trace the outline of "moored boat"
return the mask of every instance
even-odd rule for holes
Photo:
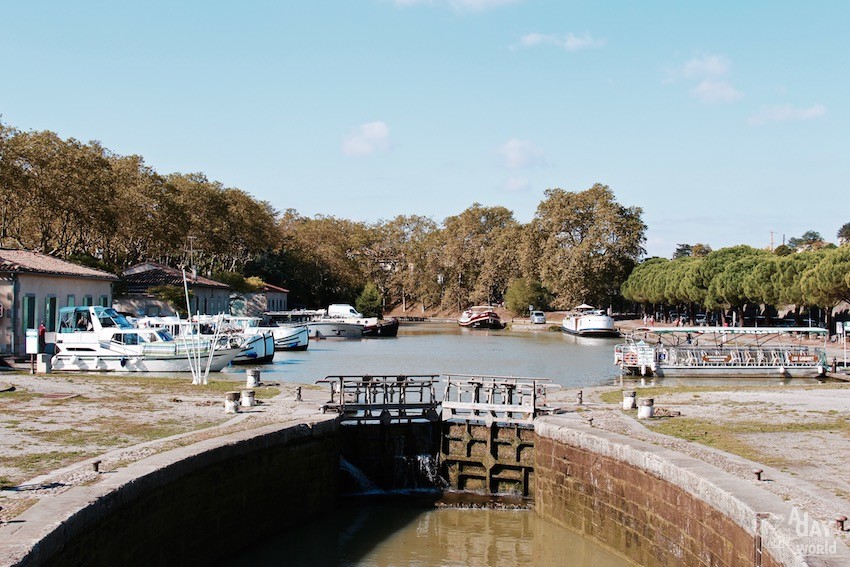
[[[615,346],[614,361],[625,375],[669,377],[727,377],[731,376],[769,378],[815,378],[824,376],[827,367],[826,344],[827,330],[817,327],[640,327],[627,336],[627,342]],[[824,341],[822,346],[813,346],[808,337],[816,337]]]
[[[241,351],[240,347],[218,346],[214,341],[200,337],[193,339],[176,339],[165,329],[136,327],[113,309],[99,306],[62,307],[59,311],[59,329],[56,335],[56,352],[51,361],[53,369],[61,371],[175,372],[191,372],[193,362],[216,373],[228,365]]]
[[[583,304],[576,307],[564,317],[562,324],[562,330],[570,334],[582,336],[609,337],[616,337],[620,335],[616,329],[614,323],[614,319],[610,316],[605,311],[586,304]]]
[[[487,305],[485,306],[473,306],[464,311],[458,318],[458,324],[462,327],[481,329],[500,329],[504,326],[501,321],[500,317],[492,306]]]

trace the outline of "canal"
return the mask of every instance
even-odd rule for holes
[[[422,504],[418,499],[386,500],[346,499],[336,512],[265,541],[253,543],[249,548],[222,561],[221,566],[274,565],[347,566],[531,566],[618,567],[632,564],[575,533],[537,517],[532,510],[440,508]],[[327,375],[476,374],[546,378],[565,388],[613,384],[619,373],[613,363],[613,347],[617,339],[584,339],[546,330],[517,332],[468,330],[449,323],[403,323],[397,338],[311,341],[307,352],[277,353],[273,364],[259,366],[264,381],[311,384]],[[244,380],[245,367],[232,367],[223,371],[235,380]]]

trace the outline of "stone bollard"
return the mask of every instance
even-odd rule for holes
[[[583,393],[580,389],[577,393],[576,400],[576,404],[578,405],[582,405],[583,403]]]
[[[241,391],[241,395],[240,402],[241,407],[251,407],[256,405],[255,395],[255,391],[247,389]]]
[[[101,460],[97,460],[93,462],[92,463],[92,470],[95,472],[99,472],[99,469],[102,462]]]
[[[246,388],[253,388],[258,386],[260,382],[260,370],[255,368],[253,369],[246,369]]]
[[[654,399],[650,398],[640,400],[642,401],[638,409],[638,419],[652,418],[654,414]]]
[[[761,481],[762,479],[761,477],[763,473],[763,469],[758,468],[754,468],[752,471],[755,476],[756,481]]]
[[[52,372],[51,357],[49,354],[41,353],[37,355],[36,371],[40,374],[48,374]]]
[[[636,399],[636,391],[623,391],[623,399],[622,406],[623,410],[631,410],[637,408]]]
[[[296,392],[295,401],[302,401],[301,387],[300,386],[296,388]]]
[[[239,413],[239,404],[240,392],[227,392],[225,402],[225,413]]]
[[[842,515],[837,517],[836,516],[835,525],[836,529],[839,531],[844,532],[845,530],[845,523],[848,519],[847,516]]]

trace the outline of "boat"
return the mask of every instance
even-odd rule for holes
[[[573,308],[573,310],[565,316],[562,322],[562,330],[568,333],[580,336],[607,337],[618,337],[619,333],[614,325],[614,320],[605,310],[599,309],[587,304],[583,304]]]
[[[364,324],[347,321],[341,318],[328,318],[326,310],[293,310],[289,311],[281,311],[265,312],[263,316],[277,326],[286,329],[290,329],[301,326],[306,327],[308,337],[315,339],[337,338],[350,339],[360,339],[363,335]]]
[[[732,376],[770,378],[816,378],[824,376],[827,366],[826,344],[827,330],[819,327],[639,327],[627,336],[627,342],[615,346],[614,361],[621,369],[623,375],[670,377],[719,377]],[[804,343],[804,338],[823,338],[823,346],[818,346]]]
[[[493,307],[488,305],[473,306],[464,311],[458,318],[458,324],[462,327],[488,329],[502,329],[503,325],[499,316]]]
[[[400,323],[398,319],[393,317],[385,320],[378,320],[374,323],[368,323],[364,325],[362,333],[364,337],[396,337],[399,329]]]
[[[226,344],[219,345],[214,341],[202,337],[177,339],[166,329],[149,327],[141,328],[133,325],[127,319],[112,308],[97,306],[60,307],[59,314],[59,327],[55,341],[57,351],[51,360],[52,368],[58,371],[177,372],[193,372],[193,364],[216,373],[229,364],[243,349]]]

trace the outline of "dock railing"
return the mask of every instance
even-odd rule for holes
[[[437,417],[436,411],[438,403],[435,386],[439,379],[439,375],[335,375],[316,381],[330,386],[331,399],[323,407],[323,411],[336,411],[340,413],[344,422],[366,423],[370,422],[397,423],[415,421],[434,421]]]
[[[537,415],[552,412],[546,401],[547,391],[560,387],[543,378],[528,378],[504,376],[469,375],[453,374],[445,376],[442,415],[443,419],[481,420],[487,423],[499,422],[508,423],[531,423]]]

